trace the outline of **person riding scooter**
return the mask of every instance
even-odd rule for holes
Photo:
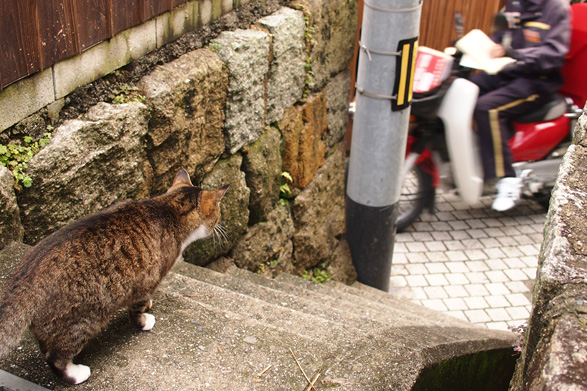
[[[497,195],[492,205],[495,211],[505,211],[514,207],[521,196],[522,188],[522,179],[516,176],[512,165],[513,161],[508,142],[513,135],[511,119],[541,106],[552,98],[552,95],[562,86],[562,78],[559,72],[569,47],[570,34],[569,6],[566,0],[508,0],[503,14],[496,21],[501,21],[502,29],[494,33],[491,38],[495,43],[490,53],[491,57],[510,57],[516,60],[494,75],[483,72],[473,75],[470,80],[480,87],[479,98],[474,110],[474,118],[477,125],[485,182],[496,181]]]

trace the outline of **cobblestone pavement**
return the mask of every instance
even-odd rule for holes
[[[397,233],[392,264],[391,293],[408,298],[419,304],[492,329],[508,330],[508,326],[518,326],[527,321],[531,308],[531,296],[538,263],[538,257],[542,241],[546,212],[543,207],[531,200],[522,200],[515,209],[504,213],[498,213],[491,210],[492,197],[484,197],[481,207],[473,208],[467,206],[455,194],[441,193],[436,196],[436,213],[425,212],[406,232]]]

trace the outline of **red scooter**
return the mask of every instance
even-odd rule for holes
[[[451,74],[437,87],[414,94],[411,111],[412,117],[408,139],[397,225],[398,230],[406,229],[426,208],[433,212],[435,192],[438,187],[455,189],[464,202],[472,206],[478,205],[482,196],[487,192],[483,179],[483,173],[476,133],[472,129],[473,112],[478,94],[478,87],[466,79],[460,77],[462,72],[468,72],[460,65],[453,65]],[[516,119],[514,123],[515,133],[509,144],[515,161],[514,166],[517,176],[523,179],[524,187],[523,196],[533,198],[547,207],[563,156],[571,142],[572,132],[587,100],[587,19],[587,3],[580,3],[572,5],[572,28],[571,45],[562,72],[566,83],[549,103],[537,110]]]

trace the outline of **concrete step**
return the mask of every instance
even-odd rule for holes
[[[317,284],[292,275],[282,273],[275,280],[287,283],[300,295],[304,291],[334,306],[345,306],[358,314],[378,320],[389,326],[427,325],[469,327],[469,323],[417,305],[407,299],[394,297],[382,291],[374,289],[370,297],[353,288],[345,289],[339,289],[333,284]],[[346,287],[343,283],[339,285]]]
[[[173,271],[189,277],[263,301],[269,304],[279,306],[324,320],[338,325],[346,330],[364,333],[369,332],[374,329],[386,326],[386,324],[370,317],[354,313],[346,303],[336,306],[322,300],[320,296],[309,294],[302,294],[310,292],[297,292],[286,284],[280,284],[272,280],[243,269],[234,268],[230,274],[218,273],[209,269],[201,268],[181,261],[174,267]]]
[[[87,382],[75,388],[81,390],[118,390],[122,391],[163,390],[304,390],[308,385],[300,366],[309,378],[320,375],[316,389],[347,390],[378,389],[411,390],[425,369],[452,359],[496,352],[511,354],[512,334],[483,329],[375,290],[344,286],[334,283],[318,285],[289,274],[272,280],[237,268],[224,274],[186,264],[179,263],[161,285],[154,297],[153,313],[158,321],[151,332],[142,332],[131,328],[124,310],[117,314],[107,328],[84,349],[75,361],[92,367],[92,375]],[[49,389],[60,390],[70,389],[51,373],[32,338],[28,334],[11,356],[0,360],[1,369]],[[13,262],[21,255],[22,245],[0,252],[0,264]],[[488,376],[494,376],[492,371],[485,371]]]

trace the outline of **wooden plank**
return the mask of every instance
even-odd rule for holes
[[[78,40],[79,47],[83,51],[111,37],[111,29],[108,18],[108,12],[106,1],[102,0],[74,0],[74,27]]]
[[[171,8],[173,8],[177,6],[185,3],[191,0],[172,0],[171,3]]]
[[[112,35],[116,35],[118,33],[143,22],[143,15],[144,9],[142,6],[143,0],[111,0],[111,5],[108,13],[111,15]]]
[[[171,0],[144,0],[145,3],[144,8],[145,9],[144,20],[147,20],[153,17],[163,13],[171,9],[172,7]]]
[[[2,78],[0,81],[0,88],[4,88],[7,85],[19,79],[35,72],[41,70],[40,50],[39,39],[38,40],[37,8],[34,0],[0,0],[0,71]]]
[[[41,68],[45,68],[61,60],[80,53],[80,50],[73,26],[74,15],[73,14],[73,4],[72,0],[45,0],[37,3],[39,8],[39,15],[44,15],[39,20],[39,37],[42,51],[41,58],[42,61]]]

